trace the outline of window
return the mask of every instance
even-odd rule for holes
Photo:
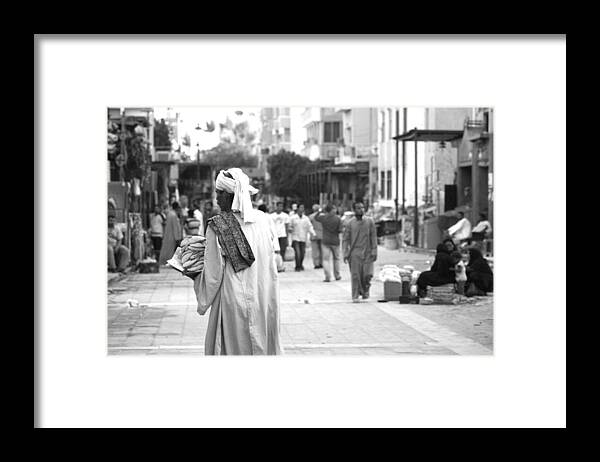
[[[387,172],[387,200],[392,199],[392,171],[390,170],[388,171]]]
[[[380,135],[381,137],[380,142],[385,142],[385,114],[382,110],[380,113],[381,125]]]
[[[290,128],[284,128],[284,142],[290,142],[291,140],[291,132]]]
[[[380,194],[381,198],[385,198],[387,197],[385,191],[385,176],[386,172],[382,171],[380,173]]]
[[[336,143],[341,136],[341,122],[324,122],[324,136],[323,143]]]

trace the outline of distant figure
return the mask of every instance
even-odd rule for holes
[[[459,211],[458,216],[459,219],[457,223],[452,226],[447,230],[450,237],[454,240],[455,244],[459,245],[464,243],[470,241],[471,235],[471,224],[465,217],[463,212]]]
[[[276,211],[271,214],[276,227],[276,231],[279,243],[280,253],[282,260],[285,256],[285,254],[288,244],[288,237],[287,228],[290,223],[290,218],[288,214],[284,211],[283,206],[284,206],[283,202],[277,202],[276,207]],[[284,271],[283,264],[283,260],[281,264],[278,268],[279,273],[280,272]]]
[[[182,221],[182,225],[185,220],[189,215],[188,201],[188,197],[185,195],[181,195],[178,202],[179,205],[181,210],[180,213],[180,217]]]
[[[300,204],[297,209],[297,212],[295,216],[291,217],[289,226],[289,230],[291,234],[292,244],[295,254],[295,271],[304,271],[303,262],[305,254],[305,247],[309,235],[312,236],[316,235],[310,219],[304,214],[304,205]]]
[[[291,203],[291,208],[288,214],[291,224],[291,219],[296,216],[297,216],[297,212],[298,206],[296,203]],[[290,232],[289,231],[289,225],[288,228],[288,245],[292,247],[293,240]]]
[[[166,217],[162,212],[160,206],[156,205],[154,209],[154,212],[151,217],[150,222],[150,235],[155,256],[157,262],[159,259],[162,243],[164,233],[164,229],[166,221]]]
[[[472,240],[477,247],[481,250],[483,247],[483,242],[490,234],[492,230],[491,224],[487,219],[487,215],[483,212],[479,214],[479,221],[472,231]]]
[[[205,234],[205,229],[204,224],[205,226],[204,217],[202,212],[200,209],[200,203],[198,200],[194,200],[193,203],[193,214],[194,218],[200,222],[200,225],[198,230],[198,234],[202,236],[206,235]]]
[[[319,204],[314,204],[312,209],[313,213],[308,216],[314,229],[316,234],[311,237],[311,245],[313,264],[315,269],[323,268],[322,244],[323,234],[323,227],[320,222],[315,220],[316,215],[320,212],[321,208]]]
[[[108,218],[108,271],[113,272],[123,272],[128,267],[130,260],[130,251],[123,243],[124,234],[119,227],[115,225],[116,217],[113,213],[109,213]]]
[[[273,217],[271,214],[269,214],[267,205],[263,203],[256,208],[267,216],[272,233],[275,238],[273,245],[275,253],[275,258],[278,271],[279,272],[283,271],[283,259],[282,258],[279,245],[279,240],[277,234],[277,226]],[[281,266],[282,270],[280,271]]]
[[[183,233],[180,218],[180,208],[178,203],[174,202],[167,215],[165,230],[159,260],[159,265],[164,265],[173,255],[183,237]]]
[[[207,226],[207,221],[211,218],[219,213],[213,206],[213,202],[211,200],[207,200],[205,203],[204,207],[203,220],[203,229],[206,234]]]
[[[315,220],[321,224],[323,229],[322,250],[323,258],[322,262],[325,275],[324,282],[330,282],[334,275],[336,281],[341,279],[340,270],[340,233],[342,233],[342,223],[340,217],[335,214],[331,204],[327,204],[324,209],[325,213],[320,212],[315,216]],[[332,274],[333,267],[333,275]]]
[[[360,202],[356,202],[353,207],[354,209],[354,217],[348,220],[344,230],[343,242],[344,262],[349,263],[351,276],[351,283],[352,299],[354,303],[358,302],[361,295],[363,299],[369,298],[369,291],[373,274],[374,261],[377,259],[377,237],[376,228],[373,219],[369,217],[364,217],[364,205]]]
[[[188,216],[184,219],[183,234],[184,236],[203,235],[201,232],[202,225],[202,221],[195,217],[194,210],[188,210]]]
[[[342,216],[341,219],[342,224],[342,228],[345,229],[346,226],[349,221],[353,218],[354,214],[354,212],[350,211],[345,211]]]

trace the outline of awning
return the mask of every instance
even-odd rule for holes
[[[413,129],[403,134],[392,137],[392,139],[400,141],[445,142],[456,140],[462,138],[463,134],[463,130],[443,130]]]

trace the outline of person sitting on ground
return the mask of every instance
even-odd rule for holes
[[[454,242],[451,238],[447,238],[443,240],[442,243],[446,248],[449,254],[453,252],[458,251],[458,249]]]
[[[108,272],[124,272],[130,262],[130,250],[122,243],[124,236],[119,226],[115,224],[116,218],[115,214],[109,212],[108,221]]]
[[[488,263],[483,256],[479,249],[473,247],[468,250],[469,254],[469,262],[466,269],[467,274],[466,295],[469,296],[484,296],[489,292],[493,292],[493,273]]]
[[[443,243],[439,243],[436,249],[437,251],[434,262],[429,271],[425,271],[420,274],[417,280],[417,293],[419,297],[426,297],[427,286],[435,287],[447,284],[451,284],[455,282],[455,274],[453,270],[455,262],[447,248]]]

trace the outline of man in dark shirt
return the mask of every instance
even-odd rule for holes
[[[339,235],[342,231],[342,223],[340,218],[334,213],[332,204],[327,204],[324,209],[326,213],[318,212],[315,216],[315,220],[321,223],[323,228],[322,247],[322,263],[325,275],[324,282],[330,282],[332,277],[332,265],[333,267],[333,274],[336,280],[340,280],[340,240]]]

